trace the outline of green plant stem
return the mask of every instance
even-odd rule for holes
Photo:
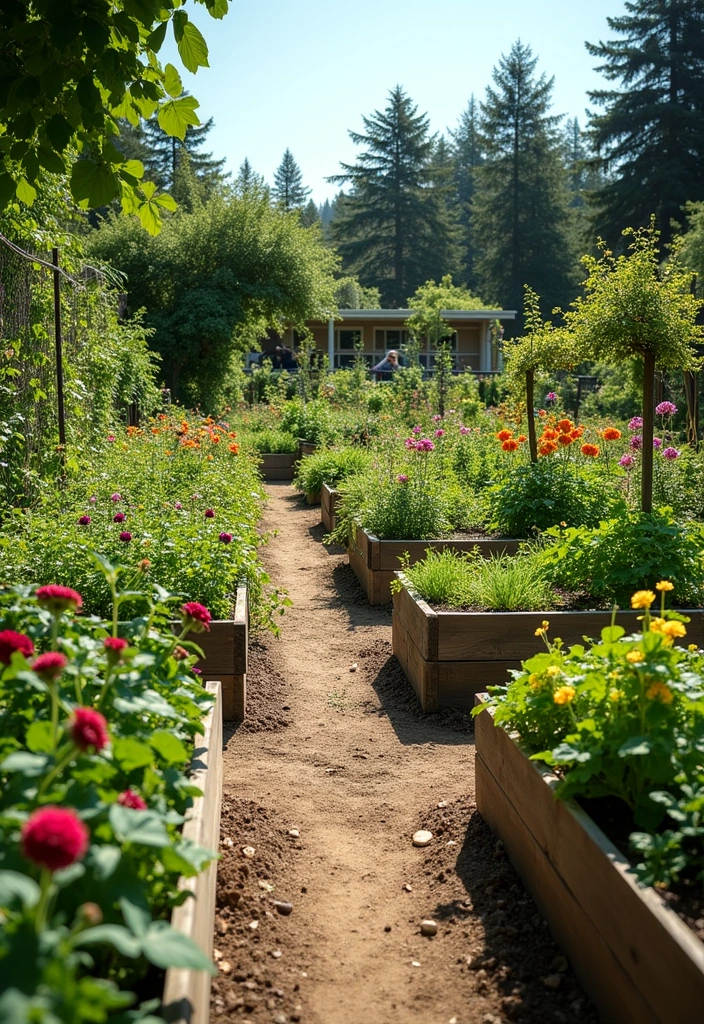
[[[37,934],[41,935],[45,928],[49,903],[53,892],[53,877],[51,872],[46,868],[42,868],[40,878],[40,897],[36,907],[35,918],[35,929]]]
[[[38,797],[42,795],[57,776],[74,758],[75,754],[75,748],[73,743],[68,743],[64,755],[59,759],[53,769],[45,776],[40,785],[37,792]]]

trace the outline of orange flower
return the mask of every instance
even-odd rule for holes
[[[156,427],[152,427],[151,430],[152,434],[157,435],[160,433],[160,429]]]
[[[191,448],[196,447],[197,442],[192,439],[187,439],[185,438],[180,441],[182,447]]]
[[[551,428],[546,428],[543,432],[541,439],[541,441],[553,441],[557,439],[559,435],[559,432]]]
[[[214,434],[210,434],[210,439],[212,443],[216,444],[220,442],[220,437]]]
[[[558,421],[557,424],[557,428],[563,433],[569,433],[573,428],[574,430],[574,425],[571,420],[565,418]]]
[[[540,444],[538,450],[540,455],[547,456],[553,453],[557,450],[557,444],[551,440],[547,440]]]
[[[232,431],[231,430],[228,434],[228,437],[233,438],[234,438],[237,436],[236,432]]]
[[[157,418],[160,420],[164,420],[168,419],[168,418],[167,414],[161,413],[162,414],[158,414]]]
[[[208,460],[206,461],[213,461],[213,458],[215,458],[211,455],[207,455],[206,459]]]
[[[513,432],[507,429],[501,429],[496,435],[496,437],[499,441],[504,442],[510,440],[513,436]]]
[[[600,454],[600,449],[595,445],[588,443],[586,443],[581,446],[581,450],[582,454],[588,457],[596,457]]]
[[[603,432],[603,437],[605,441],[619,440],[622,436],[621,432],[617,428],[611,427],[607,427]]]
[[[558,438],[558,443],[565,447],[570,445],[573,443],[573,439],[570,433],[561,433]]]
[[[582,437],[584,432],[584,427],[578,427],[574,429],[570,432],[571,440],[576,440]]]
[[[515,451],[519,446],[518,442],[514,439],[507,439],[502,444],[502,448],[504,451],[511,452]]]
[[[540,418],[544,418],[548,415],[547,414],[546,410],[542,409],[540,409],[538,413],[538,414]]]
[[[517,440],[519,443],[523,443],[527,441],[527,436],[523,434],[522,434],[518,436]]]
[[[228,445],[228,450],[234,454],[238,454],[239,450],[239,445],[235,443]]]

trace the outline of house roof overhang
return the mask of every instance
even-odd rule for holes
[[[385,321],[406,320],[415,312],[411,309],[339,309],[338,316],[344,320],[362,320],[380,323]],[[442,310],[441,315],[447,322],[466,320],[484,321],[489,320],[513,320],[516,316],[516,310],[489,309],[478,309],[476,310]]]

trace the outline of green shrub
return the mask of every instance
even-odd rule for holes
[[[266,429],[247,435],[245,442],[247,448],[259,454],[290,454],[297,453],[299,446],[298,439],[291,433],[285,430]]]
[[[324,483],[333,486],[367,469],[371,459],[370,453],[361,448],[349,448],[340,450],[324,450],[302,458],[298,465],[294,486],[305,493],[317,493]]]
[[[284,406],[281,421],[281,429],[294,435],[297,439],[320,445],[329,443],[335,438],[336,430],[330,407],[326,401],[318,399],[305,403],[298,399],[289,402]]]

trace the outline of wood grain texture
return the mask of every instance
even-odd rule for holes
[[[406,584],[398,593],[393,594],[393,618],[398,617],[412,637],[422,657],[428,661],[438,661],[438,614],[412,590],[402,574],[398,574],[398,578]]]
[[[222,711],[220,682],[215,681],[206,683],[207,689],[217,700],[204,719],[204,735],[197,738],[191,773],[192,781],[202,789],[203,795],[195,799],[182,830],[184,838],[215,852],[219,849],[223,767],[222,762]],[[208,957],[212,957],[217,870],[217,861],[213,860],[208,867],[195,878],[181,879],[178,887],[194,895],[172,911],[171,926],[189,936]],[[163,996],[163,1012],[166,1020],[176,1024],[207,1024],[210,1018],[211,977],[207,972],[172,968],[166,972]]]
[[[423,711],[427,713],[432,713],[438,710],[436,663],[430,663],[422,657],[403,621],[398,615],[394,614],[392,621],[392,649],[416,695]]]
[[[408,552],[410,564],[414,564],[424,558],[428,549],[435,551],[453,550],[459,552],[470,552],[477,549],[484,558],[488,558],[493,554],[515,554],[520,542],[512,539],[500,540],[453,540],[376,540],[380,547],[379,560],[379,570],[399,570],[400,566],[399,558]]]
[[[513,862],[568,955],[579,977],[598,1005],[604,1020],[628,1024],[656,1021],[660,1024],[693,1024],[701,1020],[704,997],[704,947],[654,890],[638,888],[623,856],[585,813],[575,806],[555,800],[551,788],[555,781],[547,770],[528,760],[502,728],[495,727],[488,711],[476,719],[477,801],[479,810],[500,835]]]
[[[295,465],[299,456],[295,453],[286,453],[282,454],[262,454],[259,469],[260,474],[265,481],[292,480],[295,472]]]

